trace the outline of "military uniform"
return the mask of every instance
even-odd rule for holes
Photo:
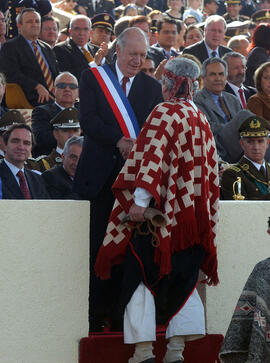
[[[78,117],[78,113],[77,109],[73,107],[69,107],[61,111],[50,121],[51,125],[54,130],[61,129],[76,129],[80,128]],[[52,168],[52,167],[62,165],[62,158],[60,153],[54,148],[49,155],[42,155],[35,159],[38,166],[38,169],[41,173]]]
[[[239,14],[236,18],[232,18],[228,13],[225,13],[223,16],[223,17],[225,20],[227,24],[231,23],[235,21],[239,21],[241,22],[250,20],[250,18],[244,15]]]
[[[242,157],[238,163],[233,165],[224,171],[222,178],[221,186],[222,192],[222,197],[226,200],[233,200],[233,184],[239,176],[241,179],[241,193],[245,198],[247,200],[270,200],[270,164],[265,162],[266,170],[266,176],[263,175],[249,160],[244,157]],[[237,185],[236,187],[235,193],[238,194]]]
[[[263,23],[270,23],[270,11],[267,9],[261,9],[263,10],[259,10],[253,14],[252,13],[251,20],[254,22],[258,24]]]
[[[224,171],[221,182],[221,192],[223,199],[230,200],[234,199],[239,200],[243,199],[250,200],[270,200],[270,164],[266,162],[262,163],[255,159],[252,163],[251,159],[254,154],[250,151],[254,147],[251,144],[251,149],[242,144],[245,151],[248,155],[242,157],[238,163],[234,164]],[[269,139],[270,126],[268,121],[260,117],[254,115],[247,118],[242,124],[239,129],[240,137],[246,139],[250,138]],[[261,165],[259,169],[255,166],[259,166],[259,162]]]

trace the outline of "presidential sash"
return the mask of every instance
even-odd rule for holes
[[[125,137],[132,138],[136,139],[140,131],[136,117],[130,104],[128,99],[119,83],[117,78],[108,65],[101,66],[97,66],[95,62],[90,62],[90,69],[95,77],[101,88],[114,114]]]

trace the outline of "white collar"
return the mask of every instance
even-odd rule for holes
[[[115,67],[118,80],[120,84],[121,84],[124,77],[123,73],[121,71],[118,66],[117,61],[115,63]],[[129,81],[132,85],[133,79],[134,81],[135,76],[131,77],[129,77]]]
[[[15,178],[17,177],[17,173],[21,170],[23,173],[24,171],[24,167],[21,168],[21,169],[16,166],[8,161],[4,158],[4,161],[11,171]]]
[[[61,156],[63,152],[63,148],[62,150],[61,148],[57,146],[56,148],[56,152],[60,154]]]
[[[265,169],[265,161],[261,164],[255,162],[250,159],[245,155],[243,156],[248,160],[255,166],[258,171],[259,171],[261,167],[262,165]]]
[[[239,87],[235,85],[228,81],[227,82],[229,85],[237,95],[239,90],[240,89],[242,89],[243,91],[243,89],[242,85],[239,89]]]

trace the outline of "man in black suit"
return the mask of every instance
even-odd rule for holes
[[[42,175],[46,185],[47,190],[52,200],[53,199],[78,199],[78,194],[73,192],[73,181],[80,156],[82,149],[83,141],[83,137],[73,136],[67,140],[64,147],[62,156],[63,164],[55,166],[49,170],[45,171]]]
[[[112,185],[131,149],[135,140],[124,136],[116,118],[103,92],[90,68],[82,73],[80,84],[80,123],[85,137],[83,149],[75,177],[75,190],[84,199],[91,200],[90,241],[90,273],[91,277],[90,306],[90,322],[91,330],[101,329],[98,315],[103,315],[104,299],[103,291],[99,296],[96,287],[97,281],[95,277],[93,268],[98,250],[102,243],[106,229],[109,216],[113,205],[114,199],[111,189]],[[142,127],[147,117],[154,107],[162,101],[161,88],[159,82],[139,71],[145,59],[147,51],[147,40],[143,31],[137,28],[129,28],[120,34],[116,48],[117,60],[112,69],[117,81],[122,85],[126,79],[126,95],[136,117],[139,127]]]
[[[71,19],[69,34],[70,32],[70,36],[67,40],[56,45],[53,49],[56,55],[59,65],[60,71],[67,71],[75,75],[79,81],[81,74],[83,70],[89,67],[89,63],[94,60],[94,54],[93,50],[88,45],[90,37],[91,22],[90,19],[83,15],[78,15]]]
[[[239,53],[235,52],[226,53],[223,57],[223,60],[227,63],[228,67],[227,83],[224,90],[238,97],[238,98],[243,109],[247,109],[247,102],[250,96],[256,93],[256,89],[252,87],[245,87],[243,84],[245,80],[246,64],[246,58]]]
[[[164,18],[157,23],[157,42],[149,48],[148,53],[154,61],[156,69],[162,60],[171,58],[169,57],[174,57],[179,54],[173,49],[172,49],[175,45],[178,32],[177,24],[175,20],[168,18]]]
[[[19,36],[5,43],[2,47],[0,53],[0,71],[4,73],[8,83],[16,83],[21,86],[30,104],[34,106],[39,104],[46,103],[54,99],[53,88],[53,81],[58,73],[58,67],[54,53],[48,45],[38,39],[40,28],[41,19],[39,14],[35,10],[30,8],[22,11],[17,18],[17,24],[20,34]]]
[[[224,39],[225,34],[226,30],[226,23],[223,17],[217,15],[213,15],[208,17],[205,24],[204,33],[204,40],[201,41],[184,49],[183,53],[191,54],[195,56],[203,63],[207,58],[214,57],[222,57],[226,53],[230,52],[232,49],[222,46],[221,44]]]
[[[35,107],[32,112],[32,126],[33,132],[35,139],[35,145],[32,154],[36,157],[42,155],[49,155],[53,148],[56,148],[56,141],[53,135],[53,130],[51,126],[50,121],[62,110],[69,107],[74,107],[76,99],[78,98],[78,81],[74,75],[68,72],[63,72],[56,77],[55,82],[55,102],[40,106]]]
[[[25,124],[14,124],[3,134],[3,138],[5,145],[5,157],[0,163],[0,175],[2,182],[2,199],[48,199],[48,194],[47,192],[41,176],[30,170],[24,169],[24,164],[31,152],[32,144],[32,135],[31,128]]]

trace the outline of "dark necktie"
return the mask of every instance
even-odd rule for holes
[[[261,166],[259,171],[262,173],[265,178],[266,178],[266,171],[264,166],[263,165]]]
[[[17,175],[19,179],[20,187],[21,190],[25,199],[32,199],[31,196],[29,189],[27,185],[25,177],[23,172],[21,170],[19,171],[18,171]]]
[[[219,96],[219,101],[221,108],[228,119],[229,120],[231,120],[231,115],[226,105],[222,96]]]
[[[126,85],[129,80],[129,78],[124,76],[122,80],[122,87],[124,91],[125,94],[127,94],[126,91]]]
[[[215,51],[214,50],[211,54],[212,57],[217,57],[217,52]]]
[[[245,99],[243,90],[241,88],[237,91],[239,92],[242,105],[243,109],[246,109],[247,107]]]
[[[35,41],[32,42],[32,43],[35,54],[40,67],[45,80],[49,91],[52,92],[53,90],[54,85],[53,84],[53,80],[50,72],[48,67],[45,62],[39,50]]]

